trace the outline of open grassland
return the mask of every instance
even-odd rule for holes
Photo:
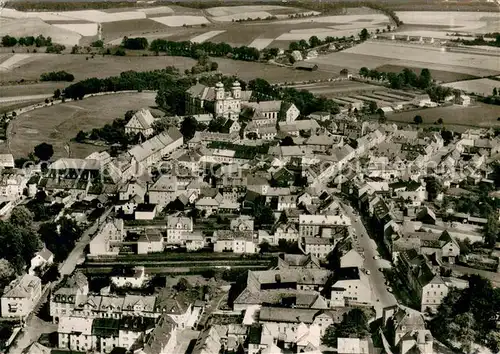
[[[243,80],[248,81],[257,78],[262,78],[271,83],[300,82],[311,80],[319,80],[338,77],[339,74],[330,73],[319,70],[311,72],[308,71],[298,70],[288,67],[280,67],[275,65],[262,63],[238,61],[228,59],[216,58],[214,59],[219,65],[219,71],[226,75],[233,75],[237,76]]]
[[[135,110],[154,105],[155,93],[125,93],[119,94],[99,96],[85,99],[81,101],[69,102],[35,110],[20,115],[9,124],[9,141],[1,146],[1,151],[10,151],[15,156],[27,156],[38,143],[46,142],[54,146],[55,157],[66,156],[64,146],[70,142],[73,157],[85,157],[92,152],[102,150],[102,147],[75,143],[70,141],[81,130],[87,131],[97,127],[101,127],[117,118],[122,118],[127,110]]]
[[[45,54],[40,55],[36,54],[35,59],[10,71],[2,72],[0,76],[0,80],[4,82],[17,81],[21,79],[28,80],[38,80],[41,73],[62,70],[73,74],[76,81],[92,77],[96,77],[100,78],[119,75],[122,72],[131,70],[138,71],[144,71],[164,68],[168,66],[176,66],[182,71],[191,67],[195,64],[195,60],[189,58],[179,57],[159,56],[137,57],[95,56],[93,59],[85,55],[73,55],[69,54],[59,55],[55,54],[51,55]]]
[[[467,74],[448,71],[431,69],[430,71],[433,79],[437,80],[436,81],[445,83],[450,82],[462,80],[468,80],[476,78],[477,76]],[[409,68],[418,73],[425,67],[414,67],[406,65],[407,66],[399,65],[381,65],[375,69],[381,72],[390,72],[399,73],[405,68]]]
[[[469,93],[473,93],[485,96],[488,96],[492,94],[494,88],[500,89],[500,81],[485,78],[481,79],[461,81],[449,83],[444,85],[452,88],[462,90]]]
[[[431,108],[394,113],[386,115],[389,121],[404,123],[413,123],[414,116],[419,115],[423,118],[423,123],[427,125],[433,125],[439,118],[443,119],[445,127],[451,129],[460,130],[467,127],[480,127],[484,128],[495,127],[500,127],[500,121],[496,121],[500,114],[500,106],[483,104],[478,102],[468,107],[464,107],[456,105],[443,107]]]
[[[58,88],[62,90],[66,84],[57,82],[41,82],[43,83],[20,85],[0,85],[0,100],[4,98],[24,96],[35,95],[39,95],[43,94],[52,95],[54,91]]]

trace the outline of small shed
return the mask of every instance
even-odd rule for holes
[[[315,71],[318,69],[318,65],[313,63],[305,63],[301,62],[303,63],[298,63],[295,65],[295,69],[300,70],[311,71]]]

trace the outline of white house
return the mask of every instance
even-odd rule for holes
[[[29,274],[34,275],[35,270],[38,268],[43,268],[52,264],[54,259],[54,256],[52,252],[45,247],[41,250],[42,251],[37,252],[31,260],[30,263]]]
[[[137,220],[153,220],[156,216],[158,211],[157,206],[158,205],[153,204],[149,204],[142,203],[138,204],[134,211],[134,218]]]
[[[125,231],[124,226],[123,219],[113,219],[106,222],[90,242],[89,247],[90,255],[94,255],[117,254],[119,250],[117,249],[116,245],[123,241],[125,236]]]
[[[184,245],[187,238],[193,231],[193,221],[191,217],[185,217],[167,216],[167,244],[171,244]]]
[[[64,316],[59,319],[58,332],[58,347],[62,349],[68,349],[74,351],[81,351],[85,352],[94,349],[96,340],[92,334],[92,328],[93,318],[89,318]]]
[[[150,203],[158,205],[158,208],[162,209],[168,204],[176,199],[178,195],[177,191],[178,187],[178,181],[176,176],[170,175],[162,175],[148,190],[149,199]]]
[[[154,118],[149,110],[143,108],[135,113],[129,121],[125,126],[125,134],[136,134],[141,133],[144,137],[148,137],[153,134],[153,130],[152,125],[155,119]]]
[[[161,234],[157,232],[151,232],[147,229],[146,232],[140,236],[137,242],[137,254],[143,254],[163,252],[164,248],[163,238]]]
[[[331,301],[339,303],[347,302],[348,304],[371,305],[372,303],[372,293],[368,277],[358,267],[349,267],[345,268],[340,268],[335,271],[332,283]]]
[[[1,313],[2,317],[17,318],[24,318],[29,315],[40,298],[42,294],[41,292],[42,286],[40,278],[33,275],[26,274],[11,282],[4,290],[4,292],[1,298]]]
[[[215,230],[214,233],[214,239],[216,240],[214,246],[214,252],[231,252],[245,254],[253,254],[257,252],[256,244],[254,241],[254,231],[242,231],[220,230]]]
[[[128,272],[127,268],[122,274],[116,275],[111,276],[110,279],[112,284],[119,288],[125,287],[130,288],[139,288],[143,287],[150,278],[146,273],[144,266],[137,266],[129,270]]]

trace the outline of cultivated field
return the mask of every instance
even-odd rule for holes
[[[79,130],[90,130],[97,127],[101,127],[117,118],[122,118],[126,111],[154,105],[155,93],[126,93],[122,94],[107,95],[89,98],[75,102],[69,102],[35,110],[20,115],[9,124],[9,141],[1,146],[1,151],[9,151],[15,156],[27,156],[38,143],[46,142],[54,146],[55,157],[66,156],[64,146],[69,142],[71,147],[72,156],[82,158],[94,151],[102,150],[102,148],[91,145],[74,143],[69,141],[75,137]]]
[[[491,95],[494,88],[500,89],[500,81],[484,78],[483,79],[460,81],[450,83],[443,85],[457,89],[462,90],[469,93],[473,93],[485,96]]]
[[[372,85],[360,82],[345,80],[347,81],[327,82],[295,85],[291,86],[299,90],[305,90],[309,91],[314,94],[324,96],[329,98],[336,97],[341,95],[358,92],[379,90],[381,86]]]
[[[54,91],[58,88],[62,90],[66,84],[57,82],[44,82],[35,84],[30,84],[22,85],[24,84],[16,85],[0,85],[0,100],[5,99],[10,97],[14,97],[34,95],[52,95]]]
[[[389,121],[405,123],[412,123],[415,116],[420,115],[423,119],[423,123],[429,125],[433,125],[439,118],[443,119],[445,127],[459,131],[469,127],[500,127],[500,121],[496,121],[500,114],[500,106],[475,103],[474,105],[467,107],[458,106],[458,105],[443,107],[431,108],[388,114],[387,117]]]
[[[432,26],[437,25],[441,26],[445,25],[457,32],[484,33],[493,32],[497,31],[500,26],[500,13],[488,12],[456,12],[436,11],[432,12],[426,11],[406,11],[402,12],[397,12],[398,17],[406,24],[428,25]]]
[[[407,44],[392,42],[368,41],[360,45],[348,49],[344,52],[351,54],[371,55],[386,58],[402,60],[415,60],[431,64],[438,64],[452,67],[459,67],[470,68],[472,76],[477,68],[488,70],[494,72],[500,72],[500,61],[498,57],[494,56],[478,55],[463,53],[456,53],[445,51],[444,48],[439,48],[428,46]]]
[[[315,58],[308,61],[319,65],[322,70],[334,72],[339,72],[343,67],[356,72],[362,67],[367,67],[371,69],[379,68],[386,65],[399,67],[426,68],[436,71],[447,72],[442,76],[446,79],[462,79],[472,76],[479,77],[496,75],[500,74],[500,61],[498,56],[480,54],[444,52],[435,47],[397,42],[369,41],[344,51],[333,53]],[[452,75],[447,73],[457,74],[457,78]],[[464,78],[461,74],[466,74]]]

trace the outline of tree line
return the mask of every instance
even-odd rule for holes
[[[166,67],[168,68],[157,70],[140,72],[130,71],[123,72],[118,76],[109,77],[100,79],[98,78],[91,78],[80,81],[71,85],[64,89],[64,97],[72,99],[82,99],[85,95],[103,92],[111,92],[129,90],[158,90],[163,87],[179,85],[185,82],[189,85],[194,82],[192,78],[182,78],[178,77],[178,70],[174,67]]]
[[[171,56],[177,56],[190,57],[196,59],[205,54],[214,57],[226,57],[237,60],[252,61],[257,61],[260,57],[260,51],[256,48],[244,46],[234,47],[226,43],[215,43],[211,42],[195,43],[188,41],[177,42],[161,39],[154,39],[149,46],[150,50],[156,53],[165,53]]]
[[[17,45],[24,46],[31,46],[35,45],[37,47],[44,47],[53,45],[51,37],[45,37],[41,34],[36,37],[32,36],[18,37],[18,38],[7,35],[3,36],[1,42],[3,47],[12,47]]]
[[[40,76],[40,81],[66,81],[70,82],[74,81],[74,75],[69,73],[65,71],[53,71],[55,72],[42,73]]]

